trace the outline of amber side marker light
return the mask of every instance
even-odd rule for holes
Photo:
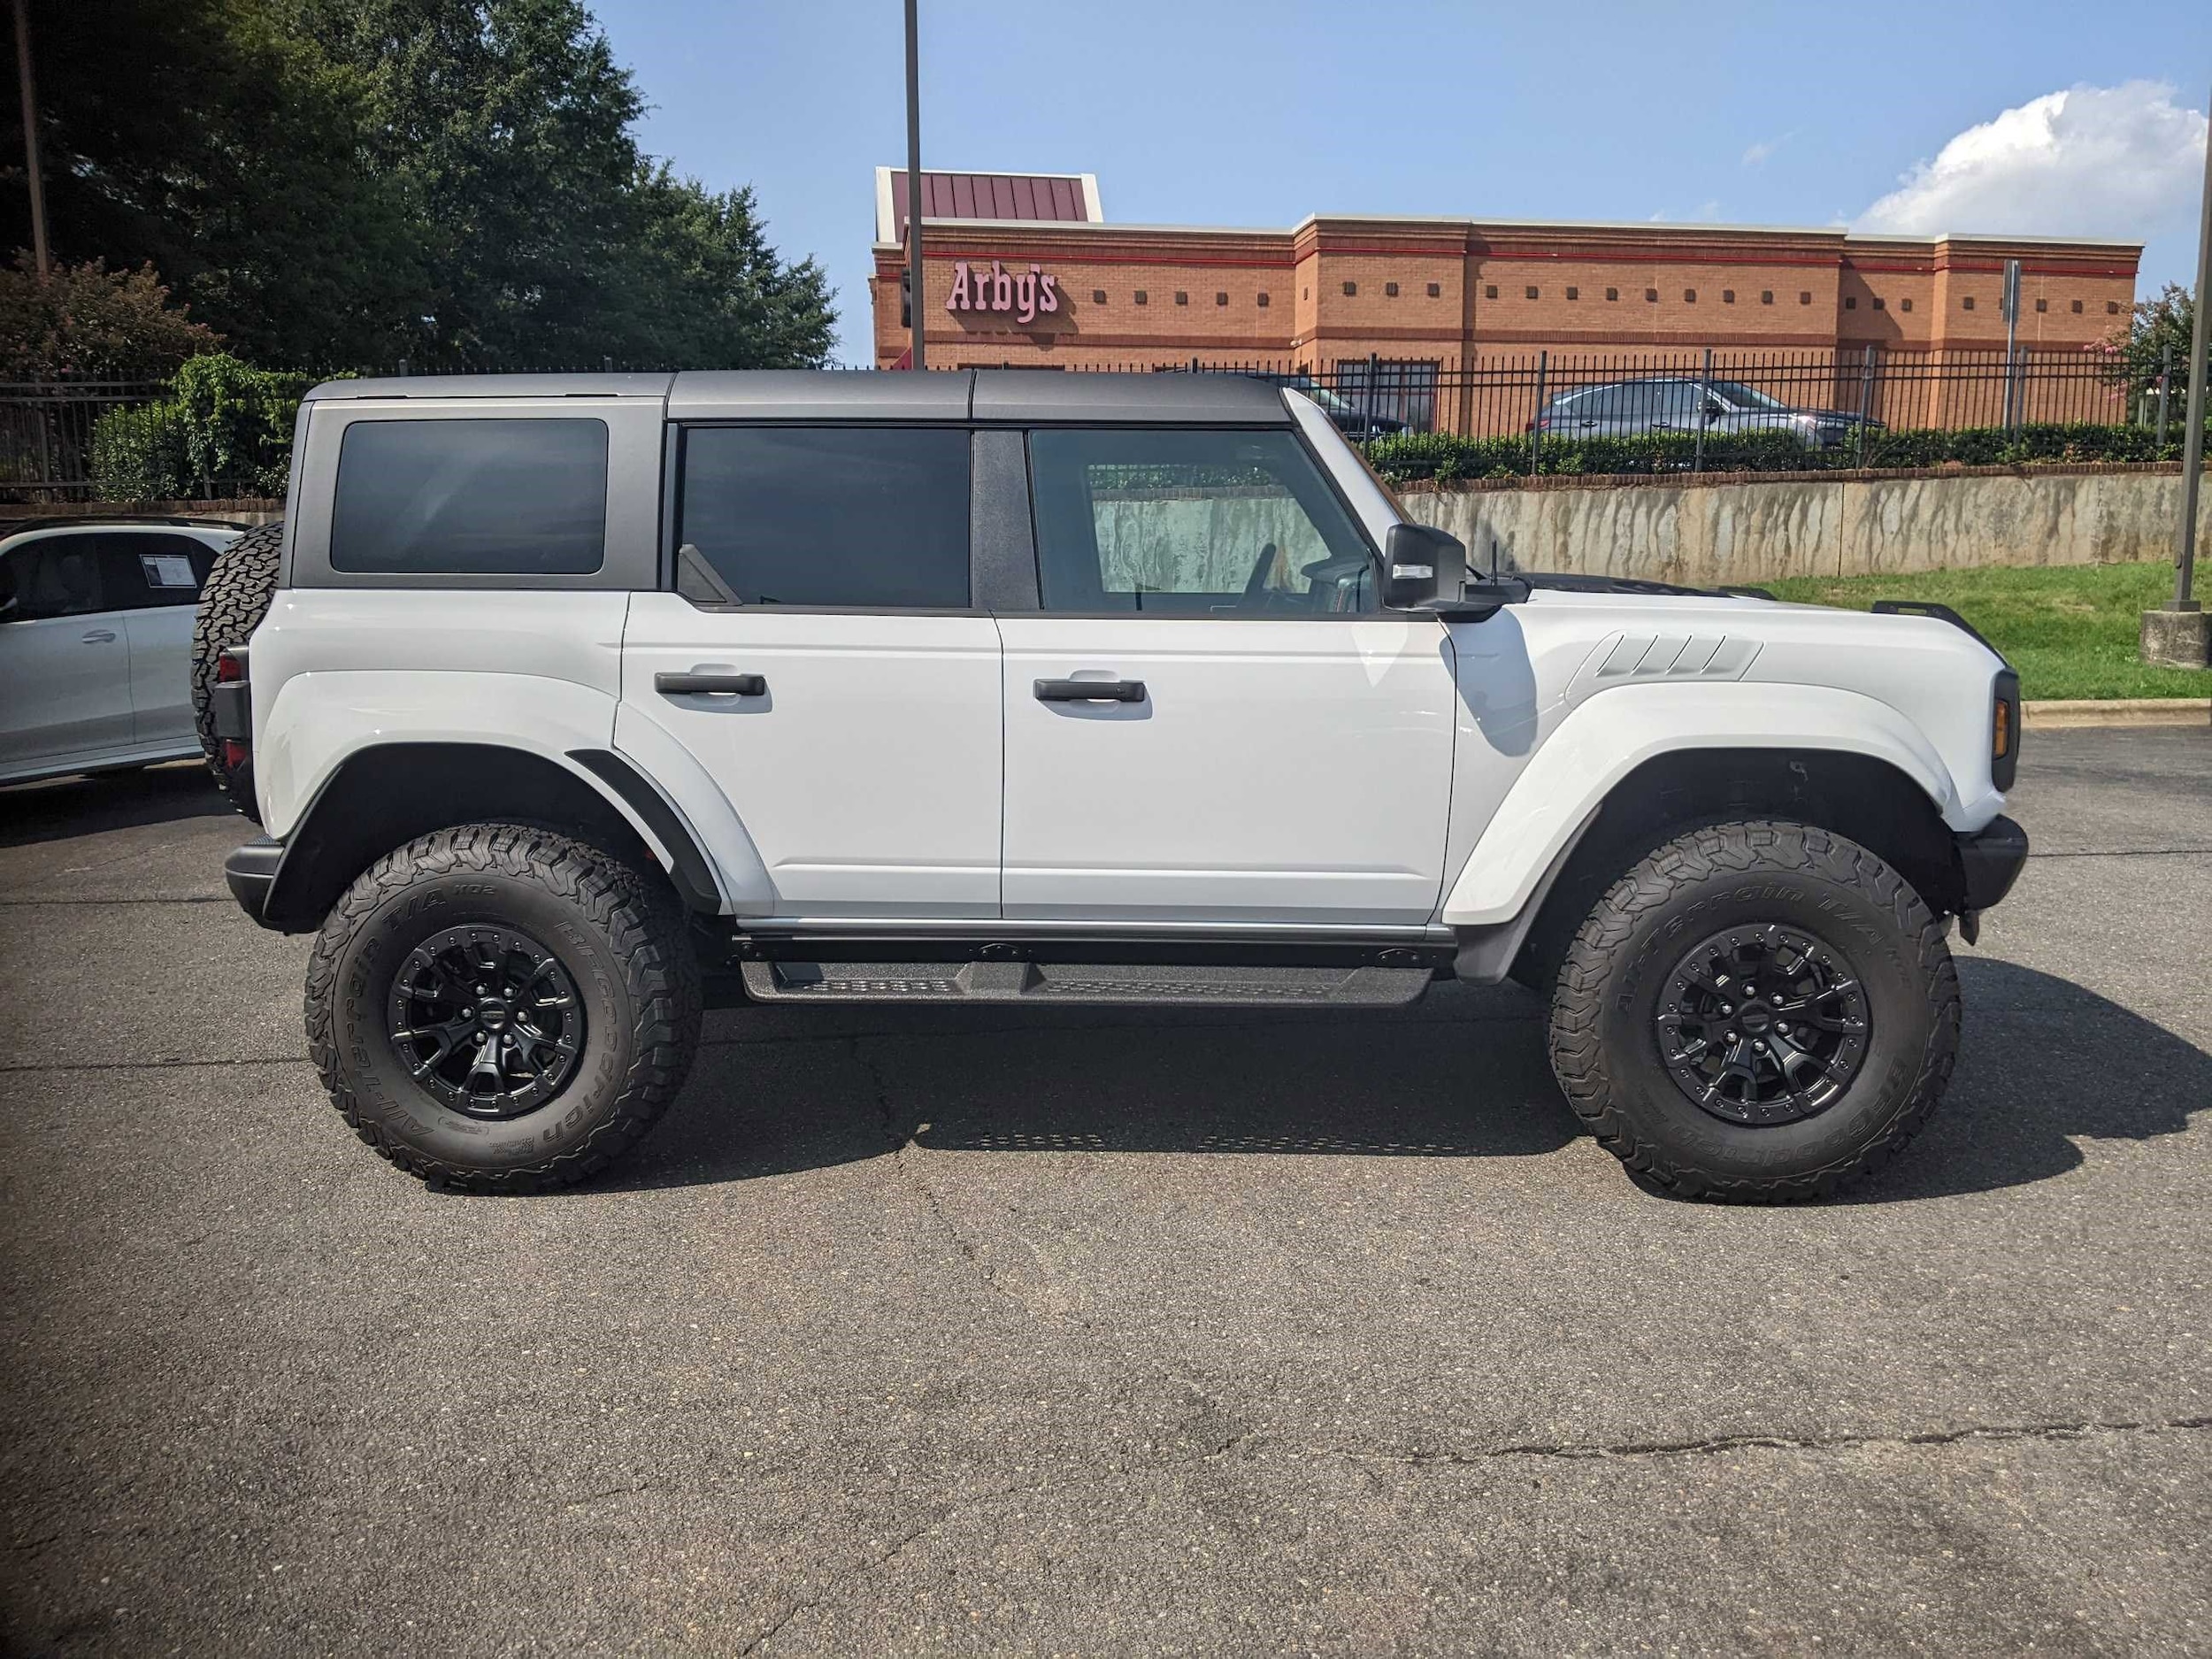
[[[2009,791],[2016,779],[2021,733],[2021,708],[2017,672],[2006,667],[1996,673],[1993,688],[1991,732],[1992,781],[1999,791]]]

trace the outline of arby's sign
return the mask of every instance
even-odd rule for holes
[[[1008,271],[1000,260],[993,259],[987,268],[962,260],[954,265],[954,280],[945,308],[951,312],[1012,313],[1017,323],[1027,324],[1041,313],[1053,313],[1060,309],[1056,279],[1033,262],[1025,272]]]

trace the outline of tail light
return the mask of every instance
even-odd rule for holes
[[[224,768],[235,772],[250,760],[252,733],[249,656],[248,648],[242,645],[221,649],[217,654],[214,667],[214,686],[210,701],[213,729]]]

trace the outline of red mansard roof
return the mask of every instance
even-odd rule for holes
[[[958,219],[1042,222],[1101,222],[1094,174],[1029,174],[923,171],[922,180],[924,219]],[[878,168],[878,241],[900,243],[905,237],[908,181],[903,169]]]

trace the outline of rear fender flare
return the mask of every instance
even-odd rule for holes
[[[767,877],[726,800],[688,755],[677,757],[695,776],[664,777],[652,763],[668,757],[616,757],[611,752],[618,703],[611,695],[570,680],[515,674],[414,670],[406,672],[344,671],[296,674],[282,682],[273,705],[257,721],[256,758],[270,836],[282,841],[295,838],[329,783],[352,758],[375,748],[426,744],[518,750],[562,768],[618,813],[680,888],[723,910],[767,888]]]

